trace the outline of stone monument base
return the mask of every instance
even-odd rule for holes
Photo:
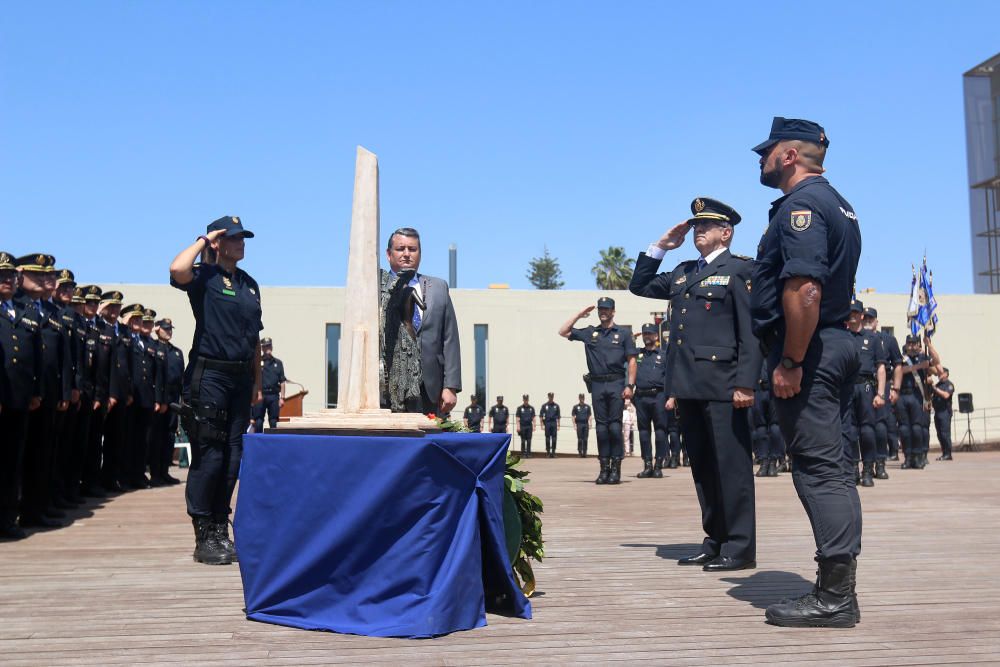
[[[301,417],[294,417],[285,422],[279,422],[276,429],[266,429],[265,433],[274,433],[332,435],[420,435],[424,433],[441,431],[436,422],[419,413],[394,413],[386,409],[363,409],[357,412],[344,412],[337,409],[327,409],[317,412],[305,414]]]

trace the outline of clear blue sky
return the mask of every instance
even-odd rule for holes
[[[855,206],[865,242],[857,286],[898,293],[909,289],[909,267],[926,249],[938,294],[972,291],[961,73],[1000,51],[1000,2],[959,3],[379,2],[37,2],[5,4],[0,38],[0,248],[15,253],[50,252],[84,282],[166,282],[168,261],[219,215],[239,215],[255,233],[244,265],[263,285],[341,285],[344,281],[355,145],[363,145],[380,155],[383,232],[405,224],[422,230],[425,272],[447,277],[447,247],[458,244],[460,287],[483,287],[495,281],[526,289],[527,262],[546,246],[560,260],[567,288],[593,288],[591,269],[600,248],[618,244],[635,254],[686,214],[694,195],[719,197],[743,213],[733,249],[752,255],[766,223],[767,204],[781,193],[759,186],[754,144],[766,137],[773,114],[821,121],[831,138],[827,176]]]

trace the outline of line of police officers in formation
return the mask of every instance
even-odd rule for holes
[[[140,304],[124,305],[121,291],[103,291],[98,285],[77,285],[72,270],[55,268],[55,257],[41,252],[16,258],[0,251],[0,462],[0,539],[23,539],[25,529],[62,527],[66,512],[91,499],[125,491],[180,483],[167,472],[172,460],[178,419],[168,406],[180,398],[184,363],[183,353],[171,343],[173,327],[170,319],[158,319],[155,311]]]

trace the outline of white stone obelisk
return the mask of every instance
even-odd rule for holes
[[[396,413],[380,408],[379,366],[380,323],[379,306],[379,183],[377,156],[359,145],[357,151],[345,301],[339,357],[338,407],[304,415],[278,424],[279,430],[316,431],[348,430],[353,431],[416,431],[437,430],[436,424],[422,414]]]

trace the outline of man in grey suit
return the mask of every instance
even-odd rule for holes
[[[413,228],[404,227],[393,232],[389,239],[386,254],[393,275],[406,271],[416,272],[410,282],[419,303],[413,310],[412,324],[420,344],[422,373],[421,395],[424,413],[434,413],[440,416],[447,415],[456,405],[457,395],[461,390],[461,371],[460,346],[457,322],[447,283],[438,278],[419,273],[421,250],[419,233]]]

